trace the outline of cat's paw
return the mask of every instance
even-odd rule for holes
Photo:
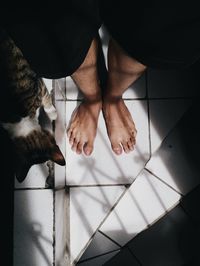
[[[51,121],[58,119],[57,118],[57,112],[54,106],[49,107],[51,108],[44,108],[45,111]]]

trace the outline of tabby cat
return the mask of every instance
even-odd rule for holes
[[[47,160],[51,160],[61,165],[65,165],[65,160],[51,132],[41,127],[39,123],[39,111],[42,107],[51,121],[55,120],[57,115],[55,108],[52,103],[51,97],[42,79],[38,77],[32,69],[20,50],[4,30],[0,29],[0,92],[2,104],[0,106],[0,122],[2,126],[8,133],[14,145],[16,152],[16,177],[19,182],[22,182],[26,177],[28,172],[32,165],[46,162]]]

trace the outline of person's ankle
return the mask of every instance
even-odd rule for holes
[[[107,93],[104,95],[103,96],[103,103],[108,103],[106,102],[113,103],[111,102],[115,103],[121,100],[122,99],[122,95]]]
[[[102,106],[102,97],[101,95],[91,96],[92,95],[88,96],[89,95],[85,96],[84,95],[83,101],[84,103],[92,105],[97,105]]]

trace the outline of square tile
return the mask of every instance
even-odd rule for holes
[[[91,238],[102,222],[109,213],[114,204],[115,204],[125,189],[124,187],[116,186],[111,186],[107,187],[106,186],[102,187],[79,187],[70,189],[70,242],[71,258],[71,262],[79,260],[85,250],[87,246],[90,242]]]
[[[128,249],[128,248],[124,247],[126,248],[122,248],[120,252],[118,253],[103,265],[108,266],[120,266],[124,265],[129,266],[140,266],[141,264],[139,263]]]
[[[164,139],[167,135],[173,128],[187,110],[188,110],[192,103],[192,100],[186,99],[159,99],[155,100],[150,100],[149,102],[150,120],[150,124],[151,146],[151,150],[153,154],[159,147]]]
[[[118,243],[123,246],[125,244],[139,233],[150,226],[154,222],[162,217],[167,211],[175,206],[179,201],[180,195],[150,174],[144,170],[137,178],[120,200],[116,207],[114,208],[100,228],[101,231],[110,237]]]
[[[120,248],[120,246],[115,244],[115,243],[105,236],[99,232],[96,232],[96,233],[92,240],[90,244],[87,248],[83,255],[80,259],[79,262],[84,260],[90,258],[107,253],[112,251],[119,250]]]
[[[29,266],[41,265],[48,266],[53,264],[53,194],[51,190],[30,190],[26,191],[15,191],[15,200],[14,223],[14,266],[22,266],[31,265]]]
[[[155,152],[146,166],[150,171],[181,193],[185,195],[195,187],[200,184],[199,167],[200,162],[199,151],[200,147],[199,140],[199,135],[200,131],[197,121],[198,117],[197,113],[198,105],[194,105],[188,110],[175,127],[164,140],[162,144],[159,149]]]
[[[200,261],[198,257],[199,251],[199,246],[195,243],[198,243],[200,235],[199,234],[189,219],[179,206],[171,211],[165,216],[160,220],[128,243],[128,246],[141,262],[141,265],[148,266],[161,266],[194,265],[199,265]],[[190,263],[196,261],[196,264]]]
[[[100,256],[90,260],[88,260],[84,262],[79,263],[76,265],[87,266],[101,266],[103,265],[114,256],[118,253],[118,251],[114,251],[116,252],[113,252]]]
[[[152,69],[150,67],[147,71],[148,73],[147,78],[148,94],[149,98],[153,98],[184,97],[191,97],[196,96],[199,89],[200,82],[199,79],[199,66],[200,65],[196,64],[191,67],[186,68],[182,70],[162,70]]]
[[[137,143],[134,151],[128,154],[123,154],[120,156],[115,155],[112,151],[110,143],[107,134],[104,120],[101,113],[100,116],[98,126],[98,130],[94,145],[94,150],[91,156],[87,157],[83,155],[78,155],[71,150],[68,139],[66,145],[66,156],[68,164],[66,171],[66,181],[68,185],[77,185],[100,184],[122,184],[131,183],[134,179],[144,167],[149,158],[149,133],[148,122],[147,105],[146,101],[139,100],[135,101],[126,101],[126,104],[130,111],[135,122],[138,133],[137,136]],[[66,123],[68,127],[71,115],[77,104],[76,102],[66,102]]]

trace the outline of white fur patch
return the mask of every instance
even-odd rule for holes
[[[41,130],[41,128],[39,124],[37,119],[35,118],[31,119],[30,117],[24,117],[26,118],[22,118],[20,122],[16,123],[4,123],[2,124],[3,128],[7,130],[11,137],[11,138],[20,137],[25,137],[29,134],[34,130]]]
[[[57,116],[57,112],[54,106],[52,105],[48,108],[44,107],[44,109],[51,121],[56,120]]]

